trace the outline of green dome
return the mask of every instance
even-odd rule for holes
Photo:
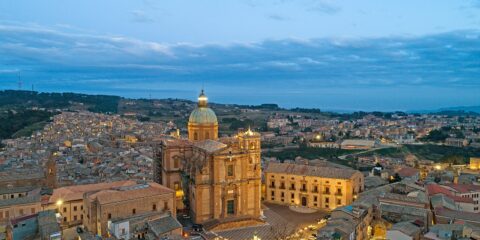
[[[213,110],[207,107],[200,107],[195,109],[194,109],[190,115],[189,119],[189,123],[200,124],[216,124],[218,123],[216,115]]]

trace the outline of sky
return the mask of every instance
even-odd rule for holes
[[[284,107],[311,107],[329,110],[351,111],[356,110],[414,110],[435,109],[447,107],[480,105],[480,0],[453,1],[449,0],[400,0],[396,1],[370,0],[331,1],[327,0],[131,0],[48,0],[40,1],[18,0],[0,1],[0,89],[19,89],[18,78],[22,83],[22,89],[34,89],[40,91],[68,91],[99,94],[113,94],[127,97],[178,98],[195,99],[202,85],[213,102],[247,104],[276,103]]]

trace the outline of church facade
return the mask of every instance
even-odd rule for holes
[[[260,156],[261,152],[260,135],[250,130],[240,132],[232,137],[218,138],[218,123],[217,118],[213,110],[209,108],[207,102],[208,100],[203,90],[198,99],[198,107],[191,113],[188,124],[188,139],[164,139],[157,148],[157,158],[155,162],[154,177],[155,181],[176,191],[178,210],[189,210],[194,222],[199,223],[206,223],[214,221],[223,222],[253,219],[258,219],[261,214],[261,171]]]

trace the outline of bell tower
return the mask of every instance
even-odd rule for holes
[[[57,186],[57,169],[56,164],[57,152],[52,152],[49,158],[46,163],[45,169],[45,173],[46,183],[45,181],[46,186],[52,189],[56,188]]]

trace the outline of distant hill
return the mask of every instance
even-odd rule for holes
[[[480,106],[461,106],[457,107],[443,108],[439,109],[439,112],[446,111],[457,111],[470,112],[474,112],[480,114]]]
[[[480,106],[457,106],[459,107],[439,108],[441,109],[429,110],[419,110],[409,111],[409,113],[430,114],[448,115],[453,116],[475,115],[480,115]]]

